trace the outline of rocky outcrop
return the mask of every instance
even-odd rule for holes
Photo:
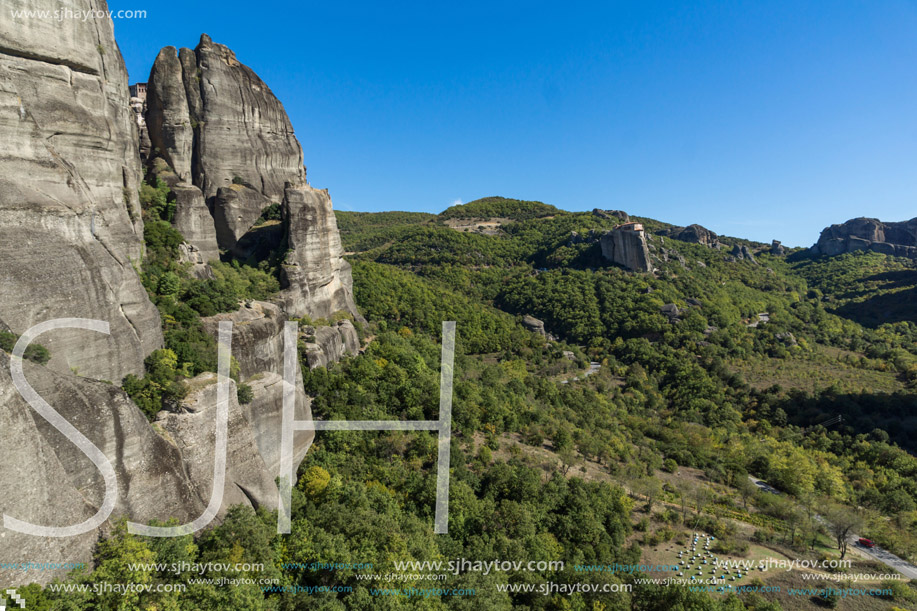
[[[111,335],[64,329],[43,335],[40,341],[53,352],[51,366],[59,371],[79,370],[79,374],[118,382],[126,373],[141,373],[143,357],[163,343],[158,313],[148,298],[131,263],[139,262],[142,252],[142,224],[137,193],[140,179],[136,120],[127,102],[129,98],[126,71],[115,41],[110,19],[48,19],[12,17],[17,10],[59,10],[58,3],[47,0],[9,0],[0,13],[0,263],[0,316],[18,334],[39,322],[64,316],[103,319],[111,324]],[[68,6],[75,11],[106,9],[104,1],[76,0]]]
[[[25,361],[24,374],[37,393],[103,452],[114,468],[118,484],[118,498],[112,517],[126,516],[138,522],[174,517],[183,521],[194,519],[205,506],[185,472],[180,451],[154,432],[145,418],[125,394],[113,385],[65,374]],[[0,485],[6,493],[0,497],[0,512],[31,523],[49,526],[66,526],[79,523],[97,513],[104,495],[104,483],[100,472],[80,450],[33,410],[14,388],[10,374],[10,358],[0,350],[0,427],[6,440],[16,440],[5,447],[5,459],[0,462]],[[48,538],[21,534],[4,528],[0,522],[0,551],[5,562],[35,561],[90,562],[92,548],[98,536],[97,531],[74,537]],[[0,569],[0,582],[17,583],[24,579],[44,582],[63,575],[50,572],[9,574]]]
[[[304,326],[301,330],[301,336],[304,340],[307,361],[310,368],[325,367],[340,360],[346,355],[355,355],[359,353],[360,347],[360,341],[356,329],[351,321],[345,320],[330,326]]]
[[[213,260],[219,260],[220,254],[213,219],[204,201],[203,195],[197,187],[184,184],[179,184],[172,187],[172,191],[175,195],[176,205],[173,223],[175,227],[194,248],[199,253],[203,263]]]
[[[283,214],[287,228],[288,253],[282,268],[281,279],[283,288],[280,299],[287,313],[293,317],[329,318],[334,312],[345,311],[360,317],[353,300],[351,267],[342,257],[343,250],[328,191],[314,189],[307,185],[300,186],[288,185],[284,195]]]
[[[591,212],[596,217],[604,219],[617,220],[624,223],[628,223],[630,219],[629,215],[625,212],[620,210],[603,210],[596,208]]]
[[[732,249],[731,254],[736,260],[747,260],[754,264],[758,264],[756,260],[752,251],[745,245],[741,245],[735,244]]]
[[[546,334],[544,322],[530,315],[524,315],[522,321],[522,325],[529,331],[545,336]]]
[[[883,222],[877,219],[863,217],[850,220],[842,224],[835,224],[823,230],[818,241],[810,250],[811,254],[831,256],[861,250],[868,250],[889,255],[913,258],[917,259],[917,218],[900,222]]]
[[[214,215],[213,219],[216,229],[216,235],[220,248],[227,250],[232,250],[243,236],[249,231],[260,216],[263,209],[272,204],[271,200],[252,188],[241,184],[234,184],[228,187],[221,187],[217,192],[214,203]]]
[[[786,253],[785,248],[781,243],[781,242],[777,240],[773,240],[770,251],[774,255],[778,256],[782,256]]]
[[[286,182],[305,183],[302,151],[283,106],[266,85],[251,69],[238,61],[231,50],[203,35],[195,50],[164,47],[156,59],[148,83],[148,108],[147,121],[152,142],[182,178],[200,187],[206,199],[214,198],[220,188],[232,186],[234,178],[244,180],[272,202],[281,202]]]
[[[190,115],[181,63],[174,47],[165,47],[159,53],[153,65],[148,82],[147,107],[146,122],[152,147],[172,168],[181,182],[192,183],[192,158],[194,143],[194,132]]]
[[[641,272],[647,272],[652,270],[652,266],[643,225],[639,223],[628,223],[617,227],[603,236],[600,241],[602,253],[605,258],[632,271]]]
[[[692,224],[686,227],[673,227],[658,231],[658,234],[682,241],[693,243],[701,244],[708,247],[715,248],[719,246],[719,239],[717,234],[710,230],[698,224]]]
[[[260,301],[249,301],[236,311],[203,318],[204,329],[213,337],[217,337],[219,323],[223,321],[233,322],[232,352],[240,367],[240,375],[243,380],[265,371],[282,372],[283,354],[283,329],[286,318],[280,308],[276,304]]]
[[[256,445],[272,478],[276,476],[279,457],[279,439],[282,410],[282,387],[279,383],[283,372],[283,333],[286,317],[278,305],[253,300],[234,312],[220,314],[204,319],[204,329],[216,337],[220,320],[233,322],[232,353],[239,365],[240,379],[253,388],[254,402],[242,407]],[[296,401],[295,416],[297,420],[311,420],[310,401],[304,390],[301,369],[296,367]],[[299,432],[294,439],[294,460],[296,464],[302,460],[314,437],[314,432]],[[343,353],[335,354],[334,361],[339,360]],[[325,364],[332,362],[330,358]]]
[[[192,390],[183,401],[179,412],[159,412],[155,423],[181,450],[182,456],[189,478],[194,484],[197,495],[204,499],[210,499],[213,484],[217,398],[217,374],[208,372],[187,381]],[[229,380],[229,412],[224,495],[219,517],[232,505],[239,503],[276,509],[278,496],[274,479],[278,473],[269,471],[258,449],[252,428],[237,400],[237,388],[234,381]],[[280,427],[274,431],[279,446]]]
[[[149,132],[147,128],[145,119],[146,111],[146,105],[145,100],[137,97],[131,97],[129,103],[138,127],[139,135],[139,150],[141,163],[146,163],[149,158],[152,147],[149,137]]]
[[[343,259],[340,240],[328,190],[315,190],[306,181],[302,150],[280,101],[251,69],[239,62],[232,51],[203,34],[195,50],[167,47],[160,52],[150,78],[147,122],[154,143],[158,142],[164,158],[180,165],[174,169],[180,180],[190,172],[190,179],[201,191],[211,211],[219,249],[233,251],[251,230],[264,208],[273,203],[283,204],[285,231],[276,247],[285,240],[289,250],[283,269],[280,302],[290,317],[325,318],[342,309],[360,318],[353,301],[350,267]],[[165,133],[153,134],[160,125]],[[154,105],[153,96],[161,100]]]

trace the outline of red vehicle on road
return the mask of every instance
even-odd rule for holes
[[[876,544],[871,540],[869,539],[863,538],[859,538],[858,540],[858,544],[864,547],[869,548],[874,548]]]

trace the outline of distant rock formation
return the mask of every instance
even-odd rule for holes
[[[777,240],[773,240],[772,243],[770,252],[774,255],[779,256],[783,256],[785,253],[785,247],[781,243],[781,242]]]
[[[639,223],[627,223],[616,227],[602,237],[600,243],[603,257],[632,271],[641,272],[647,272],[653,270],[643,225]]]
[[[686,227],[673,227],[661,230],[657,234],[673,238],[674,239],[687,242],[701,244],[712,248],[719,247],[719,242],[718,235],[714,232],[698,224],[692,224]]]
[[[546,334],[544,322],[530,315],[524,315],[522,321],[523,326],[529,331],[546,337]]]
[[[822,231],[818,241],[810,250],[811,254],[831,256],[861,250],[868,250],[884,254],[917,259],[917,218],[900,222],[883,222],[877,219],[861,217],[828,227]]]
[[[747,246],[735,244],[732,249],[731,254],[736,260],[741,260],[745,259],[756,265],[758,264],[752,252]]]
[[[137,120],[130,107],[127,76],[109,19],[67,20],[13,17],[19,11],[58,11],[60,3],[50,0],[8,0],[0,13],[0,288],[0,315],[14,332],[22,333],[36,323],[69,316],[109,321],[110,335],[77,330],[60,330],[44,334],[40,341],[53,352],[50,366],[60,372],[78,371],[81,375],[118,382],[128,373],[142,373],[144,357],[163,343],[159,317],[131,264],[141,260],[143,227],[138,197],[140,174]],[[67,5],[76,13],[99,9],[98,1],[75,0]]]
[[[626,212],[619,210],[603,210],[596,208],[592,212],[593,215],[600,218],[618,220],[623,223],[627,223],[631,220],[629,216]]]

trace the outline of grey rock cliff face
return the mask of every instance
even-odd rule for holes
[[[196,187],[179,183],[171,188],[176,198],[176,206],[173,225],[199,253],[204,263],[213,260],[219,260],[220,254],[213,219],[205,203],[201,191]]]
[[[325,318],[338,311],[346,311],[360,317],[353,300],[351,267],[342,257],[343,250],[328,191],[313,189],[307,185],[301,186],[288,185],[284,196],[283,211],[288,233],[288,245],[290,249],[282,269],[282,283],[284,288],[280,298],[285,310],[293,317],[309,316],[313,318]]]
[[[214,481],[215,434],[217,403],[217,373],[206,372],[188,381],[192,391],[182,403],[181,413],[159,412],[156,423],[182,450],[182,455],[189,477],[194,484],[197,494],[204,499],[210,499]],[[237,388],[234,381],[229,380],[229,415],[227,427],[228,437],[224,494],[218,517],[223,516],[231,505],[243,503],[253,506],[277,507],[277,488],[273,481],[277,473],[270,474],[259,452],[251,426],[236,398]]]
[[[653,270],[643,225],[638,223],[629,223],[624,225],[617,227],[602,237],[600,243],[603,256],[629,270],[639,272],[647,272]]]
[[[225,250],[232,250],[243,236],[250,230],[261,214],[262,210],[271,204],[271,200],[252,188],[239,184],[234,184],[227,187],[222,187],[218,189],[214,202],[214,218],[217,240],[220,247]]]
[[[147,121],[151,139],[183,180],[192,182],[201,189],[207,199],[214,197],[220,188],[232,186],[234,178],[242,179],[271,201],[281,202],[285,185],[289,180],[302,185],[305,181],[302,151],[283,106],[266,85],[252,70],[237,60],[234,53],[224,45],[214,43],[203,34],[195,50],[166,47],[160,51],[150,75]]]
[[[306,358],[310,368],[325,367],[332,363],[339,361],[346,355],[356,355],[360,349],[360,341],[356,329],[351,321],[345,320],[330,326],[304,327],[302,333],[306,338]]]
[[[137,122],[128,104],[127,74],[114,39],[111,20],[13,18],[13,10],[58,10],[59,3],[48,0],[8,0],[0,13],[0,315],[14,331],[21,333],[36,323],[59,317],[99,318],[111,324],[111,335],[66,330],[56,331],[40,338],[53,354],[51,366],[60,371],[78,370],[82,375],[118,381],[127,373],[141,373],[143,357],[163,343],[158,313],[150,302],[132,266],[142,255],[142,225],[137,194],[140,177]],[[77,0],[70,4],[74,10],[107,9],[104,1]]]
[[[279,301],[291,317],[327,317],[342,309],[360,318],[353,301],[350,267],[343,258],[340,240],[328,191],[312,189],[306,181],[302,150],[280,101],[251,69],[239,62],[231,50],[203,35],[195,50],[166,47],[159,53],[151,75],[148,95],[159,100],[155,105],[150,101],[147,119],[151,140],[161,148],[164,158],[179,164],[173,169],[180,178],[190,172],[191,182],[201,190],[212,215],[219,249],[233,251],[267,206],[273,203],[283,204],[287,243],[290,249],[282,278],[284,289]]]
[[[179,449],[157,435],[137,408],[119,388],[105,383],[58,373],[26,361],[24,371],[26,378],[37,393],[102,451],[111,462],[117,475],[119,497],[112,517],[127,516],[132,520],[145,523],[154,518],[175,517],[186,522],[196,517],[204,506],[191,481],[187,478]],[[7,458],[0,462],[0,486],[8,493],[0,496],[0,512],[40,525],[65,526],[78,523],[95,514],[103,499],[104,485],[100,472],[81,451],[32,409],[13,386],[10,374],[10,358],[0,350],[0,426],[5,438],[17,440],[8,449]],[[0,523],[0,550],[5,562],[28,561],[40,558],[88,562],[98,532],[70,538],[46,538],[20,534],[6,529]],[[5,574],[0,570],[0,581],[15,584],[23,579],[44,581],[63,576],[50,573]]]
[[[248,422],[250,431],[272,482],[278,473],[280,437],[282,414],[283,334],[286,317],[278,305],[253,300],[234,312],[220,314],[204,319],[204,328],[216,337],[220,321],[229,321],[233,322],[232,353],[240,365],[240,379],[252,387],[254,398],[251,404],[240,406]],[[311,420],[311,402],[304,390],[301,370],[297,365],[295,382],[296,400],[294,415],[297,420]],[[294,464],[298,465],[311,445],[314,435],[312,431],[297,432],[294,438]],[[276,503],[276,492],[270,503]],[[333,359],[340,360],[342,354]]]
[[[188,183],[192,182],[192,157],[194,141],[194,135],[185,88],[181,63],[174,47],[165,47],[159,53],[153,65],[148,81],[148,89],[146,122],[152,147],[158,151],[174,170],[180,181]]]
[[[823,230],[818,241],[810,250],[813,254],[831,256],[859,250],[869,250],[885,254],[913,258],[917,258],[917,218],[900,222],[885,222],[872,218],[856,218],[841,224],[835,224]]]

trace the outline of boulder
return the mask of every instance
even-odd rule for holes
[[[524,315],[522,321],[523,326],[530,331],[545,336],[546,334],[544,322],[530,315]]]
[[[660,235],[667,236],[677,240],[705,245],[708,247],[717,247],[719,243],[718,235],[712,231],[698,224],[692,224],[686,227],[674,227],[662,230],[657,233]]]

